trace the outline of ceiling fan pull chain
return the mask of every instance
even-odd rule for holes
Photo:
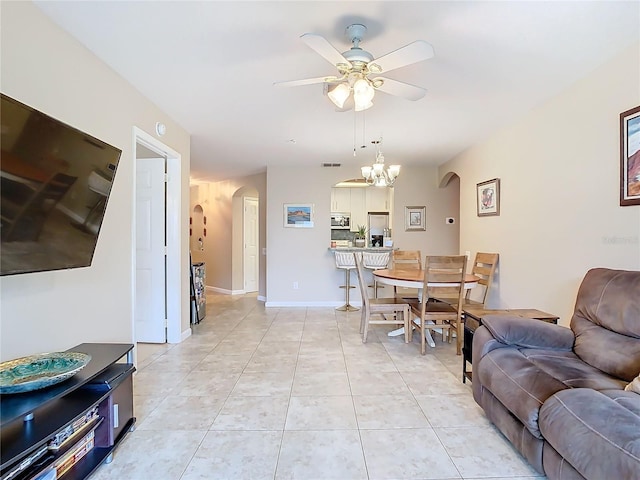
[[[366,110],[363,110],[362,113],[362,140],[361,149],[362,149],[366,148],[365,139],[365,132],[366,118],[365,114]]]
[[[357,113],[354,108],[354,120],[353,118],[354,125],[353,144],[353,156],[356,157],[356,117]]]

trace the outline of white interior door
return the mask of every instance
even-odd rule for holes
[[[136,281],[135,326],[136,342],[160,343],[166,342],[166,270],[165,197],[165,158],[147,158],[145,159],[136,159]]]
[[[243,230],[244,242],[244,292],[258,292],[259,261],[258,256],[259,243],[258,231],[258,199],[254,198],[244,197],[244,226]]]

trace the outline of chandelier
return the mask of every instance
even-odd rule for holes
[[[370,166],[365,166],[361,167],[361,172],[367,185],[386,187],[392,187],[400,172],[400,165],[390,165],[385,168],[384,157],[381,148],[382,139],[371,142],[376,145],[376,152],[375,163]]]
[[[355,111],[363,111],[373,106],[373,100],[375,93],[375,89],[383,84],[383,80],[379,79],[371,80],[366,77],[366,72],[356,71],[347,75],[344,81],[335,85],[328,87],[327,95],[337,108],[343,109],[348,99],[352,97]]]

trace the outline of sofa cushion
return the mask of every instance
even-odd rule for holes
[[[563,383],[544,371],[527,358],[517,348],[500,348],[489,352],[481,359],[478,365],[474,364],[474,384],[477,376],[484,389],[492,393],[527,429],[534,437],[542,439],[538,424],[539,409],[550,396],[559,391],[568,388]]]
[[[480,361],[475,370],[483,387],[489,391],[526,426],[532,435],[542,439],[538,424],[538,415],[541,405],[551,396],[561,390],[568,388],[590,388],[598,390],[612,390],[622,391],[626,382],[615,378],[583,362],[571,351],[541,349],[511,348],[503,348],[489,351]]]
[[[640,272],[596,268],[588,271],[579,287],[574,314],[571,321],[571,327],[576,337],[574,350],[578,356],[591,365],[613,376],[630,381],[640,372],[640,302]]]
[[[624,405],[604,394],[591,389],[569,389],[558,392],[548,399],[541,408],[539,421],[540,429],[545,439],[575,470],[587,479],[640,479],[640,416],[628,409]]]
[[[614,400],[617,403],[621,405],[629,410],[639,417],[640,417],[640,397],[636,394],[632,392],[627,391],[615,390],[603,390],[599,392]]]
[[[545,349],[520,349],[521,353],[534,364],[546,373],[560,381],[568,387],[575,388],[591,388],[596,390],[615,389],[622,390],[627,382],[611,376],[582,361],[576,354],[571,351],[561,351]]]

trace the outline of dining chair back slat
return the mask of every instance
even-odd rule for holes
[[[416,269],[420,270],[422,268],[421,257],[421,252],[418,250],[411,251],[407,250],[394,250],[392,256],[393,268],[412,269]]]

